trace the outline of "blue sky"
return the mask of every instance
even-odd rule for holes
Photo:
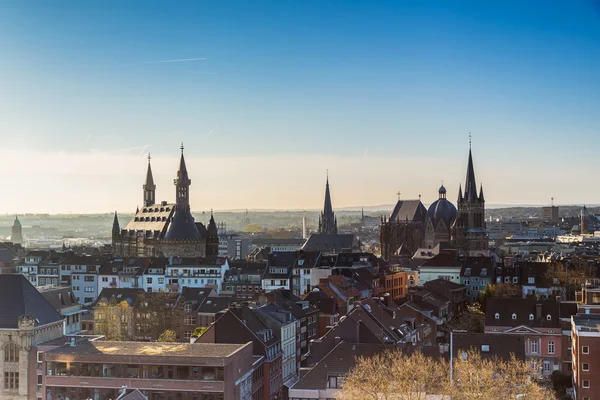
[[[275,1],[144,1],[5,1],[0,4],[0,147],[11,190],[0,206],[6,212],[97,212],[114,209],[133,209],[140,202],[147,150],[154,155],[160,198],[171,200],[179,143],[184,140],[193,180],[192,203],[196,209],[261,208],[320,208],[325,170],[331,170],[334,206],[392,203],[398,190],[413,198],[422,193],[425,202],[434,201],[440,180],[444,180],[452,198],[464,176],[468,144],[468,132],[472,132],[478,180],[484,181],[488,203],[546,203],[552,195],[561,203],[599,203],[600,191],[592,183],[599,170],[597,158],[600,123],[600,1]],[[47,202],[33,201],[41,187],[47,195]],[[199,58],[203,60],[156,62]]]

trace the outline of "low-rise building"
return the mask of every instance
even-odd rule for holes
[[[60,286],[62,287],[40,287],[39,290],[42,295],[65,320],[63,332],[64,335],[74,335],[82,333],[82,317],[87,311],[83,309],[82,305],[77,301],[70,287]]]
[[[43,358],[43,388],[44,398],[96,399],[117,398],[122,388],[137,389],[150,400],[180,399],[185,400],[234,400],[250,398],[252,391],[252,344],[204,344],[117,342],[80,340],[45,352]]]

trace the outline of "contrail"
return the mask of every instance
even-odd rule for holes
[[[150,64],[167,63],[184,62],[195,61],[206,60],[206,58],[190,58],[186,59],[180,59],[168,60],[154,61],[146,62],[146,64]]]
[[[214,131],[214,127],[213,129],[211,129],[207,136],[207,137],[211,136]]]

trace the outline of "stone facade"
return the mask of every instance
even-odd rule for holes
[[[18,329],[13,330],[7,329],[0,331],[0,378],[0,399],[5,400],[27,400],[42,397],[40,392],[36,397],[37,373],[36,375],[37,345],[61,337],[63,333],[63,321],[35,328],[35,320],[33,316],[23,316],[19,318]],[[9,373],[9,387],[6,387],[5,373]],[[17,382],[16,387],[11,387]]]

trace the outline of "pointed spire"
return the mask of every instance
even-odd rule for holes
[[[457,202],[461,202],[463,199],[462,188],[462,184],[459,184],[459,189],[458,198]]]
[[[183,151],[184,149],[183,143],[182,141],[181,148],[181,152],[180,163],[179,168],[177,174],[177,180],[179,184],[182,184],[191,183],[191,180],[189,178]]]
[[[136,206],[136,216],[139,212],[139,206]]]
[[[114,217],[112,230],[112,234],[119,234],[120,232],[120,228],[117,213],[117,211],[114,212]]]
[[[479,198],[480,202],[484,202],[485,201],[484,196],[483,187],[481,183],[480,188]]]
[[[465,190],[464,197],[466,201],[471,202],[477,200],[477,193],[476,182],[473,163],[471,147],[471,137],[470,139],[468,165],[467,170],[465,186]]]
[[[148,157],[148,163],[146,179],[144,186],[143,184],[144,197],[143,195],[144,200],[143,204],[147,207],[155,204],[155,192],[156,186],[154,183],[153,176],[151,168],[151,161],[150,163],[151,157],[149,152]]]
[[[324,215],[333,214],[332,204],[331,199],[329,185],[328,177],[328,173],[327,171],[326,189],[324,205]]]
[[[211,208],[211,215],[208,226],[207,231],[209,237],[217,237],[218,235],[218,230],[217,225],[214,218],[213,211]]]

